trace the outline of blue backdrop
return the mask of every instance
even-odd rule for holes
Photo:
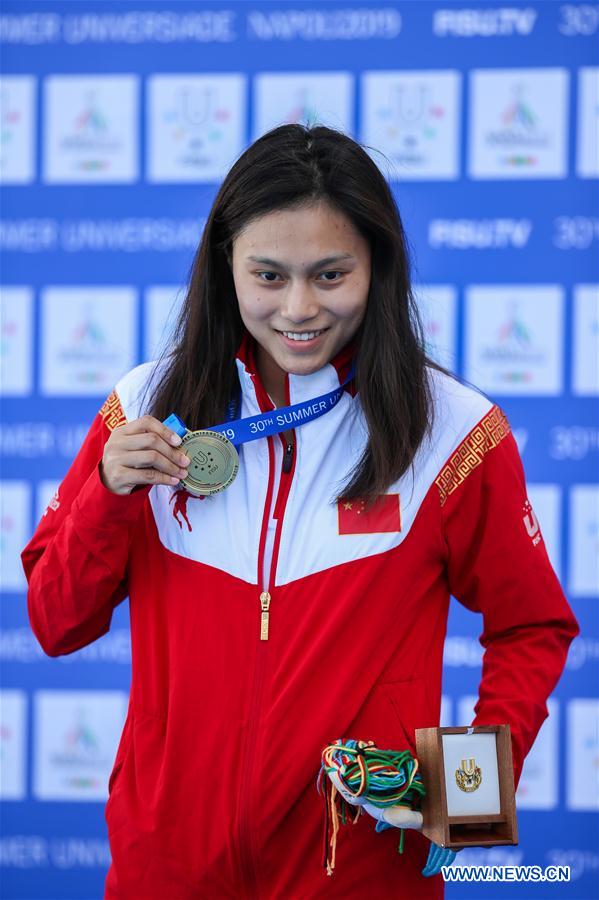
[[[485,391],[506,411],[520,447],[532,501],[556,570],[582,627],[550,705],[551,712],[526,763],[518,794],[519,846],[461,852],[458,862],[571,865],[571,882],[557,885],[486,884],[485,896],[589,898],[598,894],[599,722],[598,684],[599,508],[598,469],[599,309],[598,236],[599,6],[585,3],[327,2],[154,2],[4,1],[0,15],[1,342],[2,370],[0,545],[2,708],[0,727],[2,822],[0,853],[3,898],[100,898],[109,857],[103,813],[106,785],[125,712],[130,673],[127,603],[117,609],[109,635],[70,657],[48,659],[39,648],[28,627],[25,589],[18,556],[73,457],[95,413],[122,373],[152,355],[168,335],[208,210],[224,173],[249,143],[276,123],[315,120],[340,128],[364,143],[392,184],[413,251],[415,287],[432,352]],[[443,724],[469,724],[480,674],[480,619],[453,601],[445,656]],[[480,897],[481,884],[447,886],[447,897]]]

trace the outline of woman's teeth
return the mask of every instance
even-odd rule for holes
[[[281,332],[284,336],[292,340],[304,341],[311,340],[322,333],[327,329],[323,329],[319,331],[297,333],[293,332],[289,332],[285,331]]]

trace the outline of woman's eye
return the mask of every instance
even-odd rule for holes
[[[261,272],[256,273],[259,277],[263,275],[277,275],[277,273],[265,271]],[[268,283],[272,283],[270,279],[266,279]]]
[[[343,275],[343,272],[339,271],[328,271],[320,274],[327,275]],[[327,280],[334,280],[332,279],[324,279]],[[340,279],[334,279],[335,281]]]

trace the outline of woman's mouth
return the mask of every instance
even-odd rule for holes
[[[325,332],[329,330],[328,328],[310,331],[277,331],[281,336],[286,346],[291,346],[295,348],[308,349],[314,346]]]

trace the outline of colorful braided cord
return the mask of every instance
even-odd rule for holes
[[[335,865],[336,842],[340,816],[342,824],[346,824],[346,814],[351,812],[355,825],[363,808],[347,803],[328,777],[328,772],[336,772],[345,789],[356,798],[362,798],[373,805],[382,808],[399,804],[410,809],[419,809],[425,790],[418,768],[418,761],[407,751],[382,750],[376,747],[373,741],[339,740],[325,748],[322,753],[322,762],[317,781],[317,789],[325,799],[324,864],[328,875],[332,875]],[[404,829],[400,829],[399,853],[403,852]],[[376,830],[381,831],[387,825],[378,821]],[[329,840],[329,824],[332,824],[332,834]],[[337,808],[336,798],[339,797],[341,808]],[[331,856],[329,860],[329,845],[331,849]]]

